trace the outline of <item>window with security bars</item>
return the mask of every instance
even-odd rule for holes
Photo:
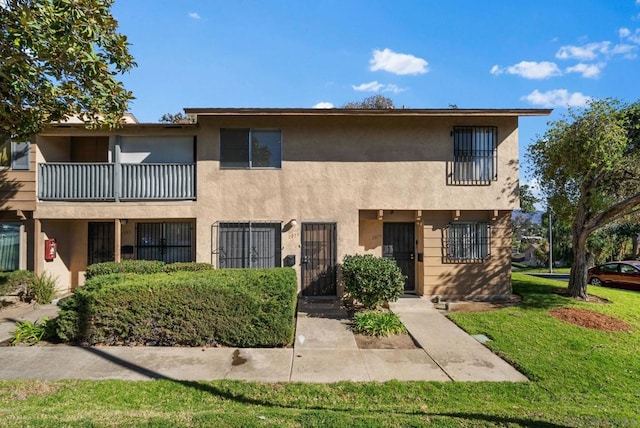
[[[487,184],[491,181],[497,180],[497,127],[455,127],[453,131],[454,154],[453,173],[453,180],[457,182],[473,184]]]
[[[277,222],[222,222],[218,223],[218,268],[269,268],[281,266],[281,224]]]
[[[166,263],[183,262],[189,262],[193,261],[193,224],[188,222],[168,222],[164,223],[137,223],[136,227],[137,239],[137,249],[136,258],[142,260],[160,260]]]
[[[480,261],[484,260],[490,256],[490,227],[488,223],[461,223],[450,223],[446,229],[445,245],[446,247],[446,258],[450,261]]]

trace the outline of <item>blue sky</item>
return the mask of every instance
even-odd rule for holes
[[[292,107],[337,106],[377,94],[389,96],[399,108],[446,108],[452,103],[461,108],[555,108],[552,117],[520,119],[520,158],[536,135],[544,134],[547,121],[559,119],[568,105],[581,106],[590,98],[615,97],[630,102],[640,100],[640,0],[540,0],[532,1],[424,0],[406,1],[344,0],[234,1],[201,0],[116,0],[112,11],[130,42],[138,67],[121,79],[136,98],[130,110],[141,122],[156,122],[165,112],[177,113],[185,107]],[[527,165],[522,166],[521,181],[528,182]]]

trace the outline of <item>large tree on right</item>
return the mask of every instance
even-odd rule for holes
[[[613,99],[591,100],[584,108],[572,109],[559,121],[551,122],[545,134],[537,139],[531,147],[529,153],[534,175],[538,180],[556,216],[572,222],[572,241],[573,261],[569,284],[569,295],[587,300],[587,286],[588,254],[587,240],[593,232],[613,222],[640,211],[640,103],[625,104]]]

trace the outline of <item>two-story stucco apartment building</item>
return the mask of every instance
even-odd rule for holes
[[[297,270],[302,296],[339,296],[339,263],[346,254],[365,253],[394,258],[405,273],[407,293],[463,298],[490,298],[510,294],[511,211],[518,208],[518,119],[522,116],[549,115],[550,109],[401,109],[392,110],[188,108],[185,112],[197,116],[196,124],[152,124],[128,123],[113,131],[88,130],[81,124],[55,124],[28,142],[8,142],[3,145],[0,228],[0,262],[3,270],[26,268],[56,276],[62,292],[83,284],[86,265],[109,260],[144,259],[209,262],[220,268],[292,266]]]

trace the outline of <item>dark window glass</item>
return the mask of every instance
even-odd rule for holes
[[[220,129],[220,163],[222,168],[281,168],[281,130],[224,129]]]
[[[220,162],[222,167],[239,168],[247,168],[250,166],[249,159],[249,147],[248,143],[249,139],[249,129],[221,129],[220,134]]]

